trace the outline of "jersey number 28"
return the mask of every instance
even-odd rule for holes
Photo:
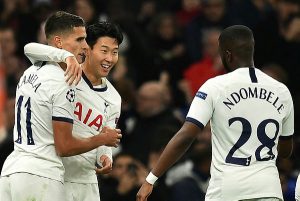
[[[275,156],[272,151],[272,150],[275,145],[275,140],[277,137],[279,130],[279,124],[276,120],[272,119],[266,119],[259,124],[257,128],[257,135],[258,139],[261,143],[261,145],[257,148],[255,152],[255,156],[257,161],[266,161],[271,160],[275,158]],[[244,158],[234,157],[233,154],[248,141],[250,137],[252,132],[252,128],[250,123],[247,119],[240,117],[236,117],[229,119],[229,127],[233,123],[237,121],[241,123],[242,125],[242,131],[241,135],[238,140],[231,149],[228,154],[225,160],[226,163],[237,164],[237,165],[248,166],[250,165],[251,157],[251,156]],[[266,126],[269,124],[274,124],[276,128],[275,133],[273,138],[270,138],[266,133]],[[269,149],[267,157],[262,158],[260,154],[263,148],[267,148]]]

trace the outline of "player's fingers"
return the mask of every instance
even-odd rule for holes
[[[121,129],[116,129],[114,130],[118,133],[121,133]]]
[[[66,68],[69,69],[67,75],[70,76],[74,76],[75,72],[76,67],[75,69],[74,65],[70,65]]]
[[[117,137],[119,139],[123,138],[122,137],[122,134],[118,134]]]
[[[109,164],[108,166],[105,166],[101,168],[97,168],[95,169],[97,174],[107,174],[111,172],[112,168]]]
[[[74,80],[74,84],[76,87],[79,83],[81,79],[81,77],[76,76]]]
[[[67,83],[70,85],[72,85],[72,84],[74,81],[76,77],[73,75],[71,75],[68,79]]]
[[[103,174],[104,170],[104,168],[97,168],[95,169],[96,173],[97,174]]]
[[[75,86],[77,86],[81,79],[82,74],[82,70],[83,69],[79,68],[77,74],[76,72],[76,76],[75,83],[74,81]]]
[[[65,70],[64,76],[68,75],[69,72],[71,67],[70,65],[67,65],[66,72]]]

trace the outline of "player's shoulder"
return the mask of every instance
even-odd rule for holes
[[[259,82],[263,82],[263,84],[271,86],[276,88],[278,90],[276,91],[283,92],[289,92],[289,90],[287,86],[283,83],[275,79],[262,71],[258,69],[256,69],[259,79],[260,78]]]
[[[111,100],[112,101],[118,103],[118,104],[121,103],[121,97],[120,95],[111,82],[107,79],[106,78],[106,82],[109,94],[110,94]]]

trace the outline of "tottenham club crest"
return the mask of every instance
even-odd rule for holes
[[[72,102],[70,103],[74,102],[75,98],[75,90],[74,89],[70,89],[67,93],[66,95],[66,99],[70,102]]]

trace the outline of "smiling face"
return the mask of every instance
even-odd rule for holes
[[[114,66],[117,63],[118,59],[119,46],[116,39],[110,37],[104,36],[106,37],[100,37],[92,48],[92,50],[90,47],[89,54],[89,65],[86,66],[88,71],[92,73],[97,79],[108,76],[108,75],[110,71]]]

